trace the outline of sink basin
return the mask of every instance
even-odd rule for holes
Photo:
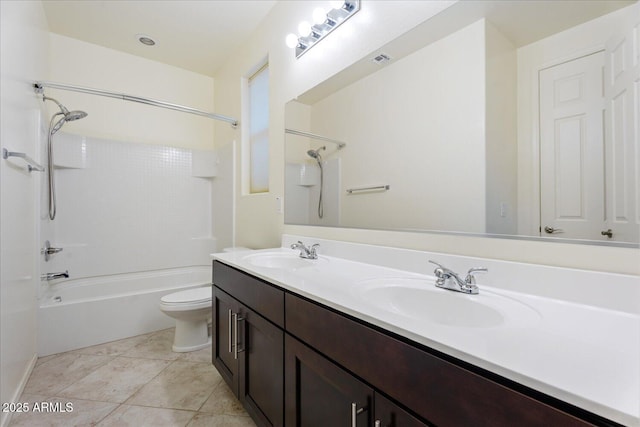
[[[469,295],[435,287],[435,282],[427,279],[404,278],[386,279],[373,279],[360,282],[359,291],[361,297],[378,308],[406,317],[420,321],[426,321],[451,327],[478,328],[492,328],[510,326],[521,327],[533,324],[540,319],[539,313],[529,306],[514,299],[481,289],[479,295]]]
[[[326,259],[320,258],[313,260],[301,258],[297,253],[271,252],[267,252],[263,253],[251,254],[244,257],[243,260],[256,267],[275,269],[284,269],[295,270],[307,267],[312,267],[320,263],[326,262]]]

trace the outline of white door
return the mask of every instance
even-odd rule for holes
[[[606,46],[606,54],[604,71],[605,107],[605,134],[606,220],[605,229],[610,230],[611,240],[638,243],[640,232],[640,148],[639,144],[640,108],[640,35],[639,12],[627,28],[619,28],[619,34],[610,39]]]
[[[603,93],[603,74],[604,52],[599,52],[545,69],[539,72],[540,86],[540,176],[541,210],[541,234],[574,239],[607,240],[600,232],[605,229],[604,186]]]

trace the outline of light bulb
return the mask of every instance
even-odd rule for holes
[[[287,35],[285,41],[286,41],[286,45],[290,48],[295,48],[298,44],[298,36],[295,34],[291,33]]]
[[[326,20],[327,16],[325,11],[324,9],[319,7],[319,8],[314,9],[312,17],[313,17],[313,22],[316,24],[323,24]]]
[[[340,9],[343,7],[344,3],[344,1],[330,1],[330,4],[333,9]]]
[[[298,26],[298,32],[300,36],[305,37],[309,36],[311,33],[311,25],[306,21],[302,21]]]

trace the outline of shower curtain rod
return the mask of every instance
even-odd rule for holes
[[[203,116],[209,118],[226,122],[231,124],[234,129],[238,126],[238,121],[231,117],[207,112],[189,107],[152,99],[103,90],[84,87],[44,81],[34,82],[35,93],[42,94],[45,87],[56,89],[66,90],[95,95],[114,98],[159,107],[170,109],[187,113]]]
[[[316,134],[287,128],[285,128],[285,133],[312,138],[312,139],[321,140],[334,143],[338,145],[338,149],[343,149],[346,145],[346,143],[338,140],[333,139]]]

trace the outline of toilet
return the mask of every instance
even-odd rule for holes
[[[212,315],[212,289],[209,285],[168,294],[162,297],[160,303],[160,308],[162,312],[176,320],[176,325],[172,350],[176,352],[189,352],[205,348],[211,345],[211,338],[209,334],[208,322]],[[238,252],[251,250],[245,247],[230,247],[224,248],[223,252]]]
[[[160,303],[160,308],[162,312],[176,320],[176,325],[172,350],[175,352],[188,352],[202,349],[211,345],[211,340],[208,329],[208,321],[211,317],[212,313],[212,290],[210,286],[205,286],[172,293],[162,297]]]

